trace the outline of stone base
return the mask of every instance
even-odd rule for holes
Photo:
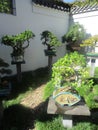
[[[86,105],[84,101],[81,100],[78,104],[71,106],[72,107],[67,106],[61,107],[63,106],[58,106],[52,97],[49,99],[49,101],[47,111],[48,114],[62,114],[63,116],[62,123],[64,127],[66,127],[71,128],[73,125],[73,121],[72,117],[73,115],[77,116],[81,116],[79,115],[84,116],[90,116],[91,114],[89,109]]]
[[[63,126],[68,128],[72,128],[73,124],[72,116],[70,115],[63,115],[63,118],[62,122]]]

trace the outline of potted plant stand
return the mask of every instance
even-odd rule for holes
[[[57,47],[61,45],[61,43],[55,35],[51,32],[47,30],[45,32],[44,30],[41,34],[41,36],[42,44],[46,46],[48,48],[44,50],[45,54],[45,56],[48,56],[48,64],[49,72],[51,72],[52,64],[52,60],[53,56],[56,56],[56,51],[55,47]]]
[[[44,50],[45,54],[45,56],[56,56],[56,50]]]
[[[24,53],[26,48],[29,47],[30,39],[33,39],[35,36],[33,32],[29,30],[27,30],[17,35],[11,35],[13,36],[6,35],[2,37],[2,43],[5,45],[12,47],[13,50],[11,54],[12,60],[11,64],[13,65],[16,64],[17,74],[17,78],[18,82],[21,82],[22,78],[21,73],[21,64],[24,64],[25,63],[24,58]]]
[[[71,106],[66,106],[62,107],[60,106],[58,107],[55,102],[55,100],[51,97],[50,96],[47,109],[47,113],[50,114],[60,114],[61,115],[62,113],[62,122],[63,126],[68,128],[72,128],[73,124],[73,118],[71,118],[75,115],[76,116],[90,116],[90,114],[91,114],[89,109],[83,100],[80,101],[77,105]]]

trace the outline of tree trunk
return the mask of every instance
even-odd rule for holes
[[[17,73],[17,81],[20,82],[22,81],[22,77],[21,70],[21,63],[17,63],[16,65]]]
[[[52,60],[53,56],[48,56],[48,65],[49,71],[51,74],[52,66]]]

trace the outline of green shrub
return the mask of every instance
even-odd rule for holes
[[[77,53],[79,52],[75,52],[73,53],[67,54],[62,58],[61,58],[53,65],[52,72],[53,72],[52,75],[52,79],[53,81],[55,86],[61,86],[61,83],[65,81],[67,79],[69,79],[74,76],[75,77],[77,77],[77,81],[80,76],[82,80],[83,79],[84,79],[88,77],[89,75],[88,70],[86,68],[86,60],[84,56],[84,55]],[[78,74],[77,72],[76,68],[77,70],[78,68]]]

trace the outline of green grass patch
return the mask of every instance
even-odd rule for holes
[[[61,121],[61,117],[57,117],[59,118],[54,118],[50,121],[51,120],[42,122],[40,121],[36,121],[36,129],[39,130],[65,130],[65,129],[62,124]]]
[[[14,105],[19,104],[24,97],[29,94],[29,90],[28,92],[18,95],[19,96],[14,99],[10,100],[4,100],[2,101],[3,105],[4,108],[8,108],[10,106]]]
[[[64,128],[62,124],[62,117],[60,116],[58,117],[56,117],[51,120],[46,121],[42,122],[43,121],[36,121],[36,125],[35,126],[37,130],[98,130],[98,125],[93,124],[89,122],[80,122],[75,125],[71,128]]]

